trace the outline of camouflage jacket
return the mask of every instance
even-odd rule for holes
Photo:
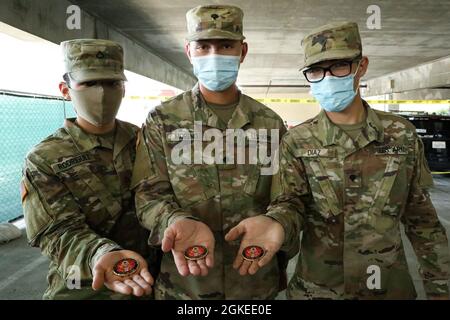
[[[241,276],[231,267],[239,248],[239,242],[228,244],[224,239],[225,234],[243,219],[257,215],[265,214],[270,198],[271,175],[261,175],[262,163],[229,164],[218,161],[207,164],[176,164],[177,160],[173,158],[173,151],[182,140],[184,133],[190,140],[187,145],[190,151],[191,145],[199,144],[201,151],[211,140],[204,135],[205,130],[214,128],[218,134],[230,129],[274,129],[279,136],[275,137],[277,146],[285,128],[280,117],[268,108],[254,100],[242,94],[234,114],[228,124],[222,123],[205,102],[197,86],[193,89],[163,103],[150,113],[143,128],[143,142],[138,144],[138,152],[132,185],[137,186],[136,193],[137,214],[143,225],[151,231],[149,243],[156,246],[161,244],[164,232],[173,217],[193,217],[207,224],[215,235],[215,265],[206,277],[183,277],[178,273],[171,253],[165,254],[162,261],[160,276],[155,285],[155,299],[271,299],[278,293],[280,276],[286,266],[285,261],[279,266],[275,258],[254,276]],[[286,227],[296,222],[284,214],[271,216]],[[202,125],[201,131],[195,131],[194,124],[195,120]],[[250,137],[245,147],[247,153],[249,141],[256,138]],[[190,160],[195,156],[182,154]],[[269,132],[266,142],[272,138]],[[289,239],[284,249],[288,250]],[[296,219],[296,214],[290,215]]]
[[[23,172],[22,192],[23,206],[29,242],[32,246],[37,246],[51,259],[48,276],[48,288],[44,295],[44,299],[120,299],[126,296],[105,290],[95,291],[91,289],[92,280],[91,269],[100,255],[113,250],[128,249],[136,251],[145,257],[149,256],[147,241],[148,232],[140,226],[135,214],[134,195],[129,189],[135,153],[136,134],[139,129],[131,124],[117,120],[115,137],[103,140],[98,136],[88,134],[81,130],[71,119],[66,121],[64,128],[59,129],[32,149],[27,155]],[[79,269],[82,288],[70,290],[66,285],[68,279],[76,275]]]
[[[412,124],[403,118],[387,113],[373,110],[364,102],[367,113],[367,125],[355,142],[343,131],[331,122],[324,111],[314,118],[290,130],[283,139],[280,149],[280,171],[273,186],[272,195],[273,200],[269,212],[293,211],[301,215],[301,228],[303,232],[299,258],[294,276],[289,284],[288,297],[294,299],[329,298],[334,299],[413,299],[416,294],[408,269],[401,237],[400,226],[401,221],[419,259],[425,290],[428,295],[448,295],[447,285],[449,262],[449,250],[445,230],[438,219],[426,188],[432,186],[432,179],[423,152],[423,146]],[[370,275],[381,275],[379,284]]]

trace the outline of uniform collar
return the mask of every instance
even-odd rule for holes
[[[120,153],[129,143],[131,140],[136,139],[136,133],[132,126],[130,125],[125,125],[125,123],[119,120],[116,120],[117,127],[116,128],[116,132],[113,157],[115,159]]]
[[[202,95],[199,88],[199,84],[197,83],[192,90],[192,94],[194,113],[194,117],[195,121],[200,121],[210,127],[217,128],[221,130],[230,129],[236,129],[244,127],[246,124],[251,123],[253,119],[253,115],[246,100],[249,99],[241,93],[239,95],[239,101],[233,114],[228,126],[223,126],[221,122],[215,112],[209,108]]]
[[[319,127],[318,134],[319,139],[321,140],[324,146],[327,146],[335,144],[342,145],[346,145],[348,141],[348,137],[339,126],[330,121],[324,110],[322,110],[317,117],[317,123]],[[384,129],[378,116],[365,100],[362,100],[367,113],[365,131],[359,140],[358,146],[362,147],[373,141],[384,142]]]
[[[65,119],[64,128],[66,132],[70,135],[77,149],[82,153],[87,152],[97,147],[101,146],[96,135],[87,133],[74,123],[75,118]],[[125,146],[135,137],[135,133],[131,126],[125,126],[123,122],[116,119],[116,129],[114,143],[113,158],[115,159]]]

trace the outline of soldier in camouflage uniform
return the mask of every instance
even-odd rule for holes
[[[131,175],[136,153],[136,140],[138,128],[132,124],[115,119],[124,93],[123,49],[115,42],[104,40],[78,39],[61,43],[67,72],[64,76],[66,82],[61,82],[60,89],[64,97],[72,100],[77,114],[77,119],[67,119],[63,127],[34,147],[27,155],[23,171],[22,190],[22,200],[29,241],[30,245],[38,247],[51,259],[48,276],[48,288],[44,295],[44,299],[124,299],[130,294],[138,296],[151,293],[152,277],[147,268],[146,258],[154,265],[154,254],[147,245],[148,232],[140,226],[135,214],[134,195],[130,189]],[[133,277],[119,278],[113,274],[111,265],[123,258],[135,258],[140,264],[140,268]],[[111,290],[101,289],[103,284]],[[78,279],[81,286],[76,288]]]
[[[302,240],[295,274],[289,284],[287,294],[289,299],[412,299],[417,296],[408,270],[400,230],[401,222],[417,255],[427,296],[435,299],[448,298],[449,249],[445,230],[439,221],[427,190],[433,183],[424,155],[423,146],[412,124],[401,117],[372,109],[359,95],[358,84],[367,69],[368,59],[363,55],[359,32],[356,23],[337,23],[324,26],[311,32],[302,42],[305,56],[304,74],[311,85],[311,90],[323,109],[317,116],[293,128],[284,136],[280,149],[280,171],[273,184],[272,203],[269,212],[297,212],[301,219]]]
[[[280,279],[286,281],[284,272],[291,244],[298,233],[295,228],[297,218],[295,214],[265,214],[270,197],[271,174],[263,175],[262,171],[266,165],[260,162],[239,164],[233,156],[217,159],[220,150],[224,145],[220,142],[211,162],[196,163],[194,159],[198,156],[202,157],[200,150],[205,151],[211,141],[208,133],[233,135],[237,131],[268,129],[268,135],[262,138],[250,134],[244,146],[247,156],[253,143],[264,145],[275,143],[277,148],[281,135],[286,131],[283,122],[279,116],[268,108],[240,92],[235,83],[238,69],[248,50],[242,32],[242,11],[235,6],[197,6],[187,13],[188,36],[185,49],[200,82],[191,90],[183,93],[163,103],[149,114],[142,131],[132,185],[136,187],[136,199],[137,213],[142,225],[150,230],[149,244],[161,247],[167,253],[163,256],[160,276],[155,284],[155,299],[270,299],[276,296],[280,288]],[[258,245],[267,250],[266,255],[259,261],[244,261],[240,253],[248,245]],[[208,257],[198,261],[187,261],[182,253],[192,245],[204,245],[209,251]],[[230,150],[237,154],[238,140],[232,139]],[[178,158],[176,152],[181,143],[185,143],[186,149]],[[292,226],[292,236],[283,232],[288,225]],[[187,162],[178,162],[181,157]],[[271,259],[281,249],[276,258]],[[235,240],[242,235],[241,241]]]

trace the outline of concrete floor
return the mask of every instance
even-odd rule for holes
[[[41,299],[43,293],[46,287],[46,276],[48,265],[48,260],[40,254],[39,249],[28,247],[25,234],[22,237],[7,244],[0,245],[0,300],[5,300],[20,299],[24,300]],[[435,186],[431,191],[433,202],[438,212],[440,218],[447,230],[447,234],[450,235],[450,199],[448,195],[450,192],[450,176],[434,176]],[[409,267],[419,295],[419,299],[425,298],[422,284],[417,271],[417,261],[409,241],[404,237],[407,256]],[[288,277],[292,276],[295,265],[295,259],[292,259],[288,269]],[[278,299],[282,299],[285,297],[284,292],[279,295]]]

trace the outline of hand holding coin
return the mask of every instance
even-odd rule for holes
[[[147,263],[144,258],[135,252],[127,250],[120,250],[106,253],[98,259],[92,271],[93,273],[93,280],[92,287],[94,290],[98,290],[104,285],[109,289],[116,292],[128,295],[132,294],[138,296],[149,295],[152,291],[152,286],[154,281],[152,276],[148,270]]]
[[[257,216],[245,219],[229,231],[225,236],[225,240],[231,243],[242,237],[239,250],[232,266],[239,271],[240,275],[244,275],[248,274],[252,275],[271,261],[276,252],[280,249],[284,241],[285,234],[284,229],[280,223],[273,219],[264,215]]]
[[[191,219],[183,218],[175,221],[165,230],[164,237],[162,243],[162,251],[167,252],[172,251],[173,257],[179,273],[183,276],[193,275],[196,276],[206,276],[208,273],[208,269],[213,267],[214,263],[214,249],[215,241],[214,236],[208,226],[201,222]]]

